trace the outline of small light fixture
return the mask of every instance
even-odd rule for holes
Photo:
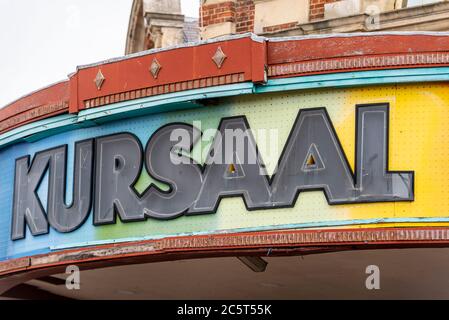
[[[248,256],[244,257],[236,257],[254,272],[264,272],[266,269],[268,263],[263,259],[259,257]]]
[[[127,295],[129,296],[138,294],[134,291],[128,290],[116,290],[115,293],[119,295]]]

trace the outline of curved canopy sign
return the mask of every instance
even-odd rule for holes
[[[0,260],[56,253],[64,249],[159,239],[270,232],[284,230],[359,230],[363,228],[400,227],[405,228],[445,226],[449,223],[449,149],[446,144],[449,133],[449,46],[444,35],[356,35],[332,38],[339,46],[326,48],[327,37],[270,40],[247,36],[162,51],[149,52],[80,68],[69,80],[19,100],[1,111],[0,128]],[[387,50],[376,45],[379,37],[391,38],[392,47]],[[218,54],[224,55],[219,68],[212,58]],[[324,48],[322,52],[310,51],[318,45]],[[157,66],[157,78],[151,74]],[[277,245],[274,237],[269,246]]]

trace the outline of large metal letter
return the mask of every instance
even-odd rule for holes
[[[414,199],[413,188],[414,173],[409,171],[394,172],[388,171],[388,131],[389,127],[388,120],[389,119],[388,104],[381,105],[366,105],[357,107],[357,141],[356,164],[357,186],[360,191],[359,201],[410,201]]]
[[[197,213],[210,213],[215,212],[222,197],[237,196],[243,196],[244,201],[247,209],[267,208],[271,206],[269,181],[264,164],[258,153],[255,141],[245,117],[241,116],[239,117],[223,119],[206,160],[206,167],[203,176],[203,184],[199,195],[194,205],[188,212],[192,214]]]
[[[305,190],[324,190],[327,199],[330,204],[346,203],[354,200],[355,195],[354,180],[345,156],[325,108],[300,110],[298,117],[283,152],[275,175],[272,180],[273,204],[277,206],[293,206],[300,191]]]
[[[90,211],[91,206],[92,190],[93,156],[93,139],[75,143],[75,152],[73,182],[73,197],[72,204],[68,206],[65,204],[66,184],[66,167],[67,147],[60,147],[51,159],[49,175],[48,209],[47,213],[50,224],[53,228],[60,232],[70,232],[78,228],[84,222]]]
[[[48,233],[48,224],[44,209],[37,195],[37,190],[47,170],[51,158],[62,147],[40,152],[35,155],[31,165],[29,167],[30,155],[16,160],[14,194],[13,207],[12,230],[11,239],[16,240],[21,239],[25,237],[25,228],[27,224],[33,236],[40,235]]]
[[[127,133],[123,133],[99,138],[96,141],[96,179],[95,190],[94,225],[112,224],[116,222],[116,214],[118,213],[122,221],[136,221],[145,220],[145,216],[133,187],[141,173],[142,165],[142,150],[141,145],[137,138],[131,134]]]
[[[170,219],[178,217],[184,213],[191,207],[199,192],[202,184],[202,176],[201,167],[188,157],[182,154],[182,152],[190,152],[193,146],[201,137],[201,132],[196,128],[186,124],[172,124],[163,127],[155,132],[150,139],[146,148],[146,167],[149,174],[155,179],[170,185],[170,189],[167,193],[152,185],[144,194],[142,200],[146,216],[159,219]]]

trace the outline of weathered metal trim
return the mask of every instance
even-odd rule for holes
[[[146,51],[135,54],[78,67],[77,72],[69,76],[69,81],[63,81],[25,96],[0,110],[0,131],[7,132],[21,126],[66,112],[75,113],[87,108],[94,108],[124,101],[130,101],[145,97],[246,81],[256,83],[264,82],[268,78],[278,78],[304,76],[315,74],[337,74],[365,70],[408,68],[431,68],[439,66],[449,66],[449,33],[433,32],[383,32],[381,33],[362,33],[319,35],[273,38],[259,37],[249,33],[167,48]],[[223,45],[229,60],[220,68],[216,68],[212,62],[206,66],[202,61],[216,49],[215,43]],[[164,69],[156,79],[147,76],[148,62],[155,57],[164,64]],[[171,68],[181,58],[176,56],[184,52],[182,48],[196,48],[187,50],[190,58],[182,74]],[[99,73],[99,65],[107,79],[101,89],[92,82],[95,75]],[[327,40],[336,43],[320,53],[314,49]],[[427,74],[421,81],[441,81],[438,75]],[[367,79],[365,84],[390,83],[384,80]],[[401,80],[396,78],[394,83],[414,82],[408,77]],[[360,85],[349,80],[347,85]],[[322,86],[319,82],[315,87]],[[242,47],[246,50],[237,50]]]
[[[270,65],[268,69],[268,77],[275,77],[301,75],[306,74],[327,72],[336,73],[347,70],[355,70],[387,68],[406,68],[423,66],[427,67],[432,65],[437,66],[449,65],[449,52],[436,52],[432,53],[410,53],[387,55],[361,56],[356,56],[339,58],[335,58],[307,61]]]
[[[199,79],[180,82],[167,85],[158,85],[151,87],[128,91],[117,94],[113,94],[90,99],[84,101],[84,110],[113,104],[119,102],[131,101],[130,104],[134,100],[146,97],[154,97],[159,96],[163,98],[166,94],[181,92],[186,92],[188,95],[190,90],[202,89],[233,84],[244,83],[245,81],[245,76],[243,72],[242,73],[238,73],[220,76]],[[248,84],[253,85],[249,81]]]
[[[300,90],[322,88],[330,88],[349,87],[373,85],[380,85],[406,83],[435,82],[449,81],[449,67],[438,67],[436,68],[414,68],[406,69],[378,70],[362,71],[334,73],[315,75],[293,77],[274,79],[268,80],[267,85],[261,85],[256,87],[256,93],[275,92],[289,90]]]
[[[247,33],[235,35],[218,37],[216,38],[197,42],[193,42],[179,45],[162,48],[153,49],[140,52],[120,57],[113,58],[90,64],[82,65],[78,66],[76,70],[80,70],[88,68],[121,61],[143,56],[182,48],[186,48],[204,45],[245,38],[249,38],[254,41],[261,43],[266,41],[273,42],[291,41],[313,39],[342,38],[368,36],[367,37],[388,35],[393,36],[411,36],[415,35],[438,36],[449,36],[449,32],[413,31],[389,31],[387,32],[368,32],[327,34],[323,34],[300,36],[278,37],[269,37],[259,36],[253,33]]]
[[[183,91],[167,94],[153,96],[124,102],[120,102],[101,107],[86,109],[76,114],[69,114],[53,117],[30,123],[7,132],[0,134],[0,149],[17,142],[22,141],[34,141],[59,133],[82,127],[98,125],[92,120],[97,120],[106,121],[107,119],[119,114],[126,116],[125,114],[131,112],[144,114],[148,114],[154,111],[162,112],[159,110],[154,110],[155,107],[161,107],[168,108],[169,105],[179,105],[193,100],[229,96],[252,93],[254,90],[254,85],[249,81],[244,83],[227,85]],[[191,107],[199,106],[192,103]]]
[[[204,45],[213,44],[225,41],[236,40],[238,39],[249,38],[253,41],[261,43],[266,41],[268,38],[258,36],[253,33],[245,33],[243,34],[234,35],[228,36],[223,36],[207,40],[196,42],[187,43],[178,45],[161,48],[153,49],[148,50],[124,56],[113,58],[90,64],[82,65],[78,66],[76,70],[80,70],[84,69],[122,61],[153,54],[184,48],[196,47]]]
[[[449,227],[427,227],[425,228],[388,228],[354,229],[302,230],[273,231],[246,233],[224,234],[164,238],[157,240],[151,240],[76,249],[57,251],[46,254],[16,259],[0,262],[0,276],[4,276],[32,270],[49,268],[53,266],[87,262],[128,258],[148,255],[159,256],[158,261],[163,261],[165,256],[175,253],[185,253],[193,255],[201,251],[203,257],[208,257],[208,251],[212,257],[217,250],[224,251],[228,250],[279,249],[285,248],[294,249],[307,249],[309,253],[313,253],[314,248],[330,247],[330,251],[336,251],[343,250],[347,246],[366,249],[380,244],[383,248],[394,247],[433,246],[449,246]]]
[[[222,97],[244,94],[274,92],[288,90],[299,90],[319,88],[331,88],[372,85],[442,81],[449,81],[449,67],[436,67],[434,68],[416,68],[346,72],[283,78],[270,80],[265,84],[255,84],[247,82],[182,91],[114,103],[100,107],[85,109],[77,115],[62,115],[41,120],[27,124],[7,132],[0,134],[0,149],[15,142],[25,140],[34,140],[36,136],[41,138],[83,126],[92,126],[97,124],[91,120],[102,119],[103,122],[115,115],[119,114],[126,116],[126,112],[150,112],[151,108],[167,106],[173,104],[179,104],[194,100]]]
[[[443,31],[439,32],[433,31],[385,31],[383,32],[365,32],[343,33],[317,34],[303,35],[293,36],[277,37],[273,37],[265,38],[272,42],[277,42],[292,41],[314,39],[340,38],[362,37],[389,36],[414,36],[418,35],[433,36],[449,36],[449,32],[445,32]]]

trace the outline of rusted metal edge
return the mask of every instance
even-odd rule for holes
[[[210,235],[173,237],[151,240],[113,244],[51,252],[47,254],[32,256],[0,262],[0,277],[40,269],[72,264],[81,264],[96,261],[108,261],[143,256],[151,256],[159,261],[170,260],[173,254],[181,254],[185,257],[200,255],[202,257],[215,256],[217,252],[234,255],[240,251],[251,250],[279,249],[285,251],[315,253],[326,251],[338,251],[350,249],[362,249],[373,248],[379,245],[383,248],[412,247],[426,246],[433,247],[449,246],[449,227],[409,227],[407,228],[388,228],[313,230],[291,230]]]
[[[438,66],[445,66],[449,65],[449,51],[447,52],[415,53],[372,55],[347,57],[341,58],[335,58],[312,60],[269,65],[268,70],[268,74],[269,78],[285,77],[286,76],[291,77],[303,75],[328,73],[332,72],[335,73],[351,71],[405,68],[433,67]]]
[[[97,97],[93,99],[85,100],[84,105],[86,109],[104,106],[109,104],[127,101],[153,96],[190,90],[197,89],[201,89],[215,86],[232,84],[245,82],[245,75],[242,71],[241,73],[237,73],[199,79],[186,81],[163,85],[156,85],[151,87],[128,91],[120,93]]]

